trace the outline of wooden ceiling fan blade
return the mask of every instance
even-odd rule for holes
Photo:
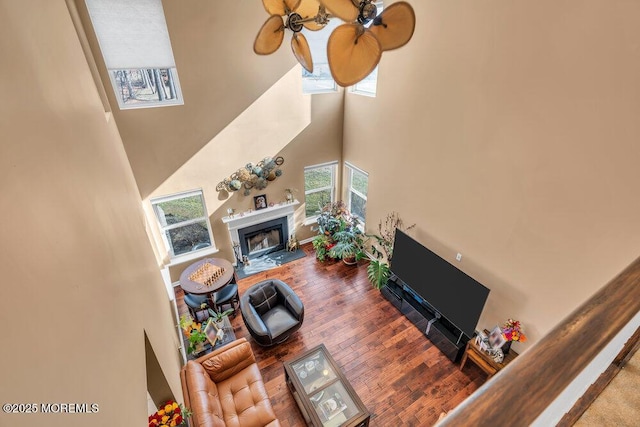
[[[297,13],[304,19],[312,18],[316,16],[319,10],[320,4],[318,0],[301,0],[300,4],[295,11]],[[304,22],[303,24],[306,29],[313,31],[317,31],[323,28],[325,26],[319,24],[314,21]]]
[[[282,43],[284,35],[284,24],[281,16],[277,15],[272,15],[265,22],[261,28],[254,42],[254,53],[261,55],[268,55],[276,51]]]
[[[311,53],[309,45],[304,35],[300,33],[295,33],[291,40],[291,45],[294,55],[298,61],[309,73],[313,73],[313,65]]]
[[[362,80],[372,72],[380,60],[382,50],[380,44],[374,35],[360,24],[343,24],[335,29],[329,38],[327,46],[327,53],[329,66],[333,77],[337,84],[344,87],[352,85]]]
[[[374,34],[380,43],[383,51],[393,50],[405,45],[412,37],[415,27],[415,13],[411,5],[407,2],[401,1],[390,5],[375,19],[370,27],[370,31]]]
[[[301,0],[263,0],[263,5],[265,9],[269,15],[278,15],[283,16],[288,14],[288,11],[292,11],[296,9],[300,4]]]
[[[352,22],[356,21],[359,12],[357,7],[353,5],[352,0],[319,0],[320,2],[331,14],[336,16],[342,20],[346,22]]]

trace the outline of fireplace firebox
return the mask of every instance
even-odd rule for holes
[[[282,250],[286,248],[286,241],[288,234],[288,222],[287,217],[278,218],[243,228],[238,230],[239,241],[242,255],[246,255],[249,259],[256,258],[265,254]]]

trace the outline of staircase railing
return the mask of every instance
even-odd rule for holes
[[[587,366],[616,335],[640,310],[640,257],[560,323],[534,346],[513,361],[444,418],[437,426],[461,426],[530,425]]]

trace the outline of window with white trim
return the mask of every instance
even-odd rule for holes
[[[172,259],[202,249],[215,247],[205,203],[202,190],[195,190],[187,192],[152,199],[151,203],[161,231],[163,239]]]
[[[335,28],[344,23],[337,18],[333,18],[321,31],[311,31],[304,27],[302,33],[306,38],[310,48],[313,65],[313,74],[302,68],[302,88],[304,94],[331,93],[337,92],[337,87],[336,83],[333,79],[328,63],[327,54],[327,46],[328,38]]]
[[[377,86],[378,66],[376,66],[372,72],[366,77],[362,80],[356,83],[350,87],[350,92],[356,94],[368,96],[375,97],[377,92]],[[377,8],[377,13],[378,17],[384,10],[384,5],[382,0],[373,2]],[[373,22],[373,20],[365,25],[367,28],[371,26]]]
[[[359,218],[362,224],[365,224],[368,184],[368,174],[360,169],[346,162],[345,163],[345,168],[346,174],[345,178],[348,191],[347,198],[347,205],[351,214]]]
[[[378,65],[374,69],[367,77],[351,86],[350,91],[355,94],[368,96],[375,97],[377,92],[377,85]]]
[[[179,82],[161,0],[86,0],[87,7],[120,109],[152,107],[183,104]]]
[[[308,166],[304,168],[305,190],[305,214],[308,221],[317,217],[321,208],[328,203],[335,202],[336,186],[337,161],[318,165]]]

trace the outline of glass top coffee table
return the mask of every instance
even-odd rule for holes
[[[236,338],[233,327],[227,315],[225,316],[220,325],[217,325],[212,329],[213,335],[209,330],[205,328],[205,322],[203,322],[203,326],[207,335],[207,339],[200,350],[187,355],[187,360],[194,360],[219,348],[235,340]],[[188,347],[188,341],[183,331],[182,335],[185,347]],[[217,336],[216,335],[217,330],[221,330],[224,331]]]
[[[291,360],[284,363],[285,375],[287,384],[294,397],[307,425],[319,427],[352,426],[368,426],[370,414],[324,345],[322,344]]]

